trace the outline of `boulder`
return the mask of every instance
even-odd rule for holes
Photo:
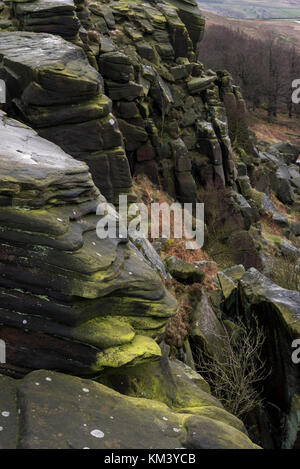
[[[191,263],[186,262],[174,256],[167,256],[165,259],[165,265],[168,272],[178,281],[185,284],[200,283],[204,280],[204,274],[202,270],[198,266]]]
[[[266,400],[276,405],[281,410],[281,417],[289,413],[295,395],[300,393],[300,372],[299,365],[293,363],[292,358],[293,349],[292,342],[300,337],[300,292],[283,289],[264,276],[255,269],[250,268],[239,281],[240,310],[250,327],[253,322],[253,318],[256,317],[259,325],[264,330],[265,341],[263,348],[263,358],[266,362],[267,369],[271,371],[264,383],[264,393]]]
[[[176,310],[175,300],[165,290],[158,275],[154,272],[140,252],[128,241],[118,237],[101,239],[97,235],[96,229],[101,217],[96,214],[98,205],[106,201],[94,185],[87,165],[74,159],[54,144],[41,138],[32,129],[2,114],[0,121],[0,133],[2,144],[0,152],[0,295],[1,299],[0,318],[0,334],[7,347],[7,363],[2,366],[4,373],[22,375],[33,369],[55,369],[80,375],[92,375],[107,367],[118,367],[160,357],[160,350],[154,339],[160,338],[168,319]]]
[[[75,12],[75,5],[73,0],[37,0],[30,2],[11,2],[14,6],[14,12],[16,17],[19,22],[19,29],[35,32],[57,34],[68,40],[76,39],[80,26],[80,22]]]
[[[195,413],[188,409],[184,412],[174,411],[164,404],[155,400],[140,398],[127,397],[101,384],[56,372],[43,370],[32,372],[20,381],[5,377],[0,377],[0,411],[1,436],[0,445],[1,449],[124,449],[132,448],[137,449],[213,448],[258,449],[244,433],[240,422],[221,408],[203,404]]]
[[[275,224],[281,227],[287,227],[289,223],[288,224],[288,219],[286,215],[283,213],[279,211],[275,211],[272,216],[272,219]]]
[[[290,231],[296,236],[300,236],[300,222],[292,222],[290,225]]]

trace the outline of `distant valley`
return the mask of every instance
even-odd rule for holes
[[[255,38],[259,38],[264,39],[271,33],[276,35],[281,41],[294,46],[300,50],[300,19],[260,20],[251,20],[230,18],[206,11],[202,10],[202,12],[205,17],[207,26],[215,24],[217,25],[230,27],[236,30],[241,30],[245,33]]]
[[[197,0],[200,8],[220,15],[240,19],[276,19],[299,18],[300,21],[300,0],[221,0]]]

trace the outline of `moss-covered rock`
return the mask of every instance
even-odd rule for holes
[[[81,375],[95,374],[107,367],[117,367],[160,358],[160,349],[154,339],[159,339],[164,332],[168,318],[176,312],[176,300],[165,290],[159,277],[133,245],[123,238],[109,238],[101,239],[97,236],[96,227],[101,218],[96,213],[98,205],[105,200],[94,185],[87,165],[74,159],[54,144],[42,139],[29,127],[9,118],[1,111],[0,116],[0,134],[3,142],[0,152],[0,195],[1,205],[0,256],[2,273],[0,284],[1,306],[0,310],[1,336],[7,345],[7,362],[3,368],[4,372],[22,374],[37,368],[56,369]]]
[[[165,264],[166,268],[171,275],[178,281],[186,284],[197,283],[201,283],[204,279],[204,274],[200,267],[191,263],[186,262],[174,256],[167,256],[165,259]]]
[[[11,448],[36,449],[126,449],[130,448],[159,449],[174,449],[180,447],[193,449],[200,448],[228,448],[253,449],[257,448],[242,431],[236,428],[236,422],[228,417],[226,423],[221,422],[222,412],[206,412],[205,416],[174,412],[166,405],[155,400],[125,396],[98,383],[49,371],[35,371],[22,380],[15,381],[11,379],[0,377],[0,415],[1,431],[0,448],[5,449]],[[12,391],[9,395],[12,401],[8,403],[5,392],[8,388]]]

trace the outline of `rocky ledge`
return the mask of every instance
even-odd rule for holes
[[[61,148],[73,156],[87,162],[92,172],[94,181],[106,197],[113,201],[120,193],[129,193],[131,189],[131,179],[128,162],[123,147],[123,140],[115,118],[111,113],[111,102],[103,93],[103,85],[101,76],[89,63],[83,49],[54,35],[22,32],[0,33],[0,54],[1,60],[0,77],[6,81],[8,92],[8,112],[16,114],[23,120],[34,127],[41,136],[61,146]]]
[[[134,246],[126,240],[110,239],[100,240],[96,234],[96,225],[100,218],[96,214],[97,206],[103,199],[93,182],[86,164],[75,160],[54,144],[41,138],[33,130],[1,113],[0,132],[2,144],[0,152],[0,215],[1,222],[0,237],[1,242],[0,255],[1,338],[7,343],[7,363],[1,367],[4,372],[20,375],[37,368],[54,369],[85,375],[94,375],[106,367],[117,367],[127,364],[160,357],[160,350],[155,340],[163,333],[168,317],[176,312],[176,302],[165,290],[159,278]]]
[[[133,448],[160,449],[196,448],[209,449],[258,449],[249,439],[241,422],[226,412],[216,400],[193,383],[188,371],[182,367],[166,370],[172,377],[168,384],[169,392],[176,389],[185,395],[185,404],[189,407],[175,410],[157,400],[125,396],[114,390],[96,382],[49,371],[34,371],[21,380],[14,380],[8,377],[0,377],[0,448],[39,449],[123,449]],[[164,380],[162,373],[160,379]]]

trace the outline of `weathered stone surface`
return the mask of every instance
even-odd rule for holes
[[[294,260],[300,257],[300,250],[296,248],[293,244],[285,240],[278,245],[282,254],[286,257],[291,260]]]
[[[287,217],[284,213],[277,211],[275,211],[272,216],[272,220],[273,220],[275,224],[281,227],[285,227],[288,226],[288,221]]]
[[[6,107],[11,112],[13,103],[17,106],[25,121],[35,126],[41,135],[59,145],[67,152],[81,160],[87,161],[91,168],[95,183],[110,200],[114,200],[120,192],[131,193],[131,178],[128,164],[124,151],[122,137],[115,118],[111,113],[111,103],[103,94],[103,85],[101,76],[89,63],[82,49],[58,37],[52,35],[20,32],[0,33],[0,54],[2,61],[0,76],[6,80],[10,98]],[[112,158],[106,157],[113,151]]]
[[[175,301],[164,289],[159,278],[134,246],[123,239],[98,239],[96,232],[96,226],[101,217],[96,215],[97,206],[103,199],[94,185],[87,164],[75,160],[54,144],[42,139],[30,128],[2,114],[0,122],[1,149],[0,154],[0,288],[1,306],[0,310],[1,334],[7,345],[7,363],[2,367],[5,372],[21,374],[36,368],[55,369],[83,375],[97,373],[105,367],[116,367],[159,358],[160,350],[154,339],[161,336],[169,316],[175,312]],[[149,325],[143,323],[143,318],[148,319]]]
[[[186,262],[174,256],[167,256],[165,259],[165,263],[167,271],[177,280],[180,282],[188,284],[195,283],[201,283],[204,278],[204,274],[200,267],[191,263]]]
[[[188,82],[188,88],[191,94],[195,94],[200,93],[210,86],[216,79],[216,78],[217,77],[214,76],[210,77],[197,77]]]
[[[274,403],[285,413],[289,411],[292,399],[295,393],[299,392],[300,379],[299,370],[299,366],[293,363],[292,358],[292,341],[300,337],[300,293],[298,292],[284,289],[278,286],[254,269],[250,269],[239,281],[239,287],[241,311],[247,320],[249,325],[251,325],[254,317],[257,317],[260,325],[263,328],[266,340],[264,346],[264,357],[271,372],[270,376],[266,380],[264,384],[266,396]]]
[[[226,412],[216,407],[203,404],[193,416],[193,409],[182,412],[175,412],[166,405],[156,400],[128,397],[98,383],[49,371],[36,371],[31,373],[22,380],[15,381],[12,379],[0,377],[0,409],[2,413],[0,422],[4,421],[1,436],[1,448],[40,449],[124,449],[133,448],[174,449],[179,447],[188,448],[228,448],[253,449],[257,448],[244,433],[239,421]],[[11,402],[7,401],[2,392],[11,388]],[[17,392],[17,398],[12,394]],[[18,408],[19,414],[15,415]]]
[[[192,314],[190,338],[193,349],[197,355],[200,350],[205,353],[205,356],[214,356],[221,357],[224,352],[224,345],[225,347],[224,338],[225,330],[211,306],[207,297],[203,291],[202,297],[196,306]]]
[[[67,39],[75,39],[78,33],[80,26],[80,22],[75,13],[75,5],[73,0],[35,0],[34,2],[16,3],[14,10],[16,17],[19,21],[20,30],[21,29],[25,31],[42,32],[46,33],[57,34]]]

